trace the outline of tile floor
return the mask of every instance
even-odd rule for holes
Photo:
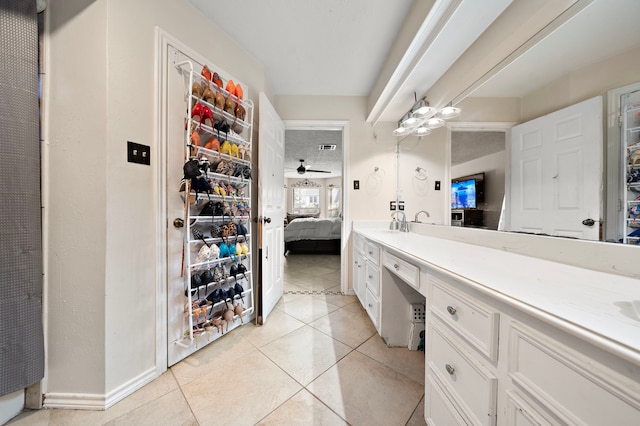
[[[389,348],[382,342],[355,296],[340,296],[340,256],[322,255],[288,255],[285,266],[285,294],[264,326],[244,325],[172,367],[160,377],[106,411],[56,410],[25,411],[8,423],[13,426],[32,425],[362,425],[424,425],[423,405],[424,387],[424,353],[398,348]]]

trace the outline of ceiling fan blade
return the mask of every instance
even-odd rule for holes
[[[306,169],[306,172],[323,173],[331,173],[331,171],[315,170],[310,169]]]

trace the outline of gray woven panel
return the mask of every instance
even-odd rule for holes
[[[0,0],[0,395],[4,395],[27,387],[41,380],[44,374],[44,352],[42,318],[42,256],[41,233],[40,156],[38,90],[38,36],[37,17],[34,0]]]

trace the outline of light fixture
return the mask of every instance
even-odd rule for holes
[[[411,113],[412,117],[421,118],[426,118],[432,116],[436,112],[435,108],[430,106],[428,102],[424,98],[422,100],[416,103],[412,108]]]
[[[461,109],[450,105],[443,108],[438,112],[438,116],[443,119],[449,119],[454,118],[459,116],[461,112]]]
[[[431,129],[433,129],[441,127],[445,125],[445,120],[441,118],[436,117],[432,117],[425,122],[425,126]]]
[[[457,117],[462,113],[460,108],[454,107],[450,104],[439,110],[429,105],[425,97],[419,101],[417,100],[408,112],[399,120],[397,128],[393,132],[393,136],[406,136],[411,134],[419,137],[427,135],[431,133],[431,129],[439,128],[446,124],[445,120]]]
[[[413,134],[417,136],[425,136],[431,133],[431,129],[423,125],[413,130]]]

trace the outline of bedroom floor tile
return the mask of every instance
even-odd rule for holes
[[[339,307],[330,303],[315,299],[311,297],[304,297],[302,298],[297,298],[289,302],[282,303],[277,306],[278,309],[307,324],[323,317],[339,308]]]

